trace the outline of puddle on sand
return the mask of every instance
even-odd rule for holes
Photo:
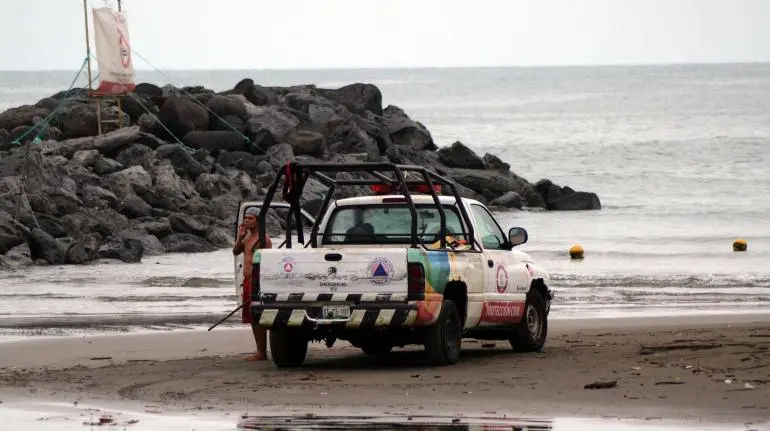
[[[237,431],[257,430],[268,431],[320,431],[343,430],[363,431],[382,430],[421,431],[578,431],[638,431],[665,430],[676,431],[715,430],[760,431],[770,430],[770,424],[758,425],[745,424],[735,425],[708,424],[698,422],[690,424],[682,422],[653,419],[640,420],[587,418],[532,419],[522,418],[497,418],[491,417],[479,418],[396,416],[318,416],[310,414],[302,416],[244,416],[238,424]]]
[[[266,431],[319,431],[342,430],[365,431],[378,430],[421,431],[467,430],[500,431],[639,431],[662,430],[680,431],[711,430],[750,431],[770,431],[770,423],[758,424],[714,424],[699,422],[694,423],[656,419],[642,420],[621,419],[575,418],[570,417],[549,419],[515,417],[499,415],[491,417],[470,417],[412,416],[395,414],[377,415],[357,415],[323,416],[310,414],[302,415],[241,416],[232,412],[171,411],[155,406],[126,409],[127,405],[100,406],[51,402],[7,402],[0,404],[0,431],[58,431],[111,429],[118,431],[241,431],[261,430]]]

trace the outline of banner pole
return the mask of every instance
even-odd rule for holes
[[[85,39],[87,51],[87,66],[88,70],[87,74],[88,78],[88,82],[89,96],[93,89],[91,83],[92,77],[90,49],[90,42],[88,20],[88,15],[87,0],[83,0],[84,15],[85,35]]]

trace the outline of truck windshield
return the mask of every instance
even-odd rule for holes
[[[384,204],[380,205],[346,206],[335,209],[328,224],[321,242],[325,244],[379,244],[383,243],[400,244],[410,244],[412,218],[409,208],[406,204]],[[440,218],[436,205],[417,205],[417,236],[427,243],[431,243],[439,240]],[[446,233],[454,238],[467,240],[467,236],[456,207],[452,206],[445,206],[444,211],[446,218]]]

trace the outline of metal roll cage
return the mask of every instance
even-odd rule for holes
[[[426,186],[436,206],[440,220],[440,249],[446,249],[446,215],[434,186],[439,185],[448,187],[460,212],[464,223],[467,227],[468,243],[476,246],[474,229],[454,181],[429,170],[422,166],[364,162],[358,163],[332,163],[326,164],[295,162],[288,162],[276,175],[265,196],[259,215],[259,236],[264,239],[266,232],[266,216],[281,180],[284,179],[283,198],[290,206],[286,218],[285,247],[292,248],[292,225],[291,220],[293,215],[297,228],[297,239],[300,244],[305,244],[301,212],[300,199],[305,185],[310,178],[314,178],[329,188],[310,232],[312,247],[317,247],[317,236],[320,223],[332,200],[336,187],[341,186],[359,186],[388,185],[398,190],[392,194],[403,194],[412,217],[410,239],[411,247],[416,248],[419,243],[423,248],[427,248],[423,240],[417,233],[418,215],[409,186]],[[365,173],[371,175],[374,179],[336,179],[328,175],[342,172],[353,173]],[[421,175],[422,180],[405,180],[405,174],[411,172]],[[387,173],[392,173],[394,178],[387,177]]]

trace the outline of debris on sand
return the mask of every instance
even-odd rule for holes
[[[615,380],[611,380],[613,381],[595,381],[595,382],[584,385],[584,389],[606,389],[613,388],[617,387],[618,382]]]

